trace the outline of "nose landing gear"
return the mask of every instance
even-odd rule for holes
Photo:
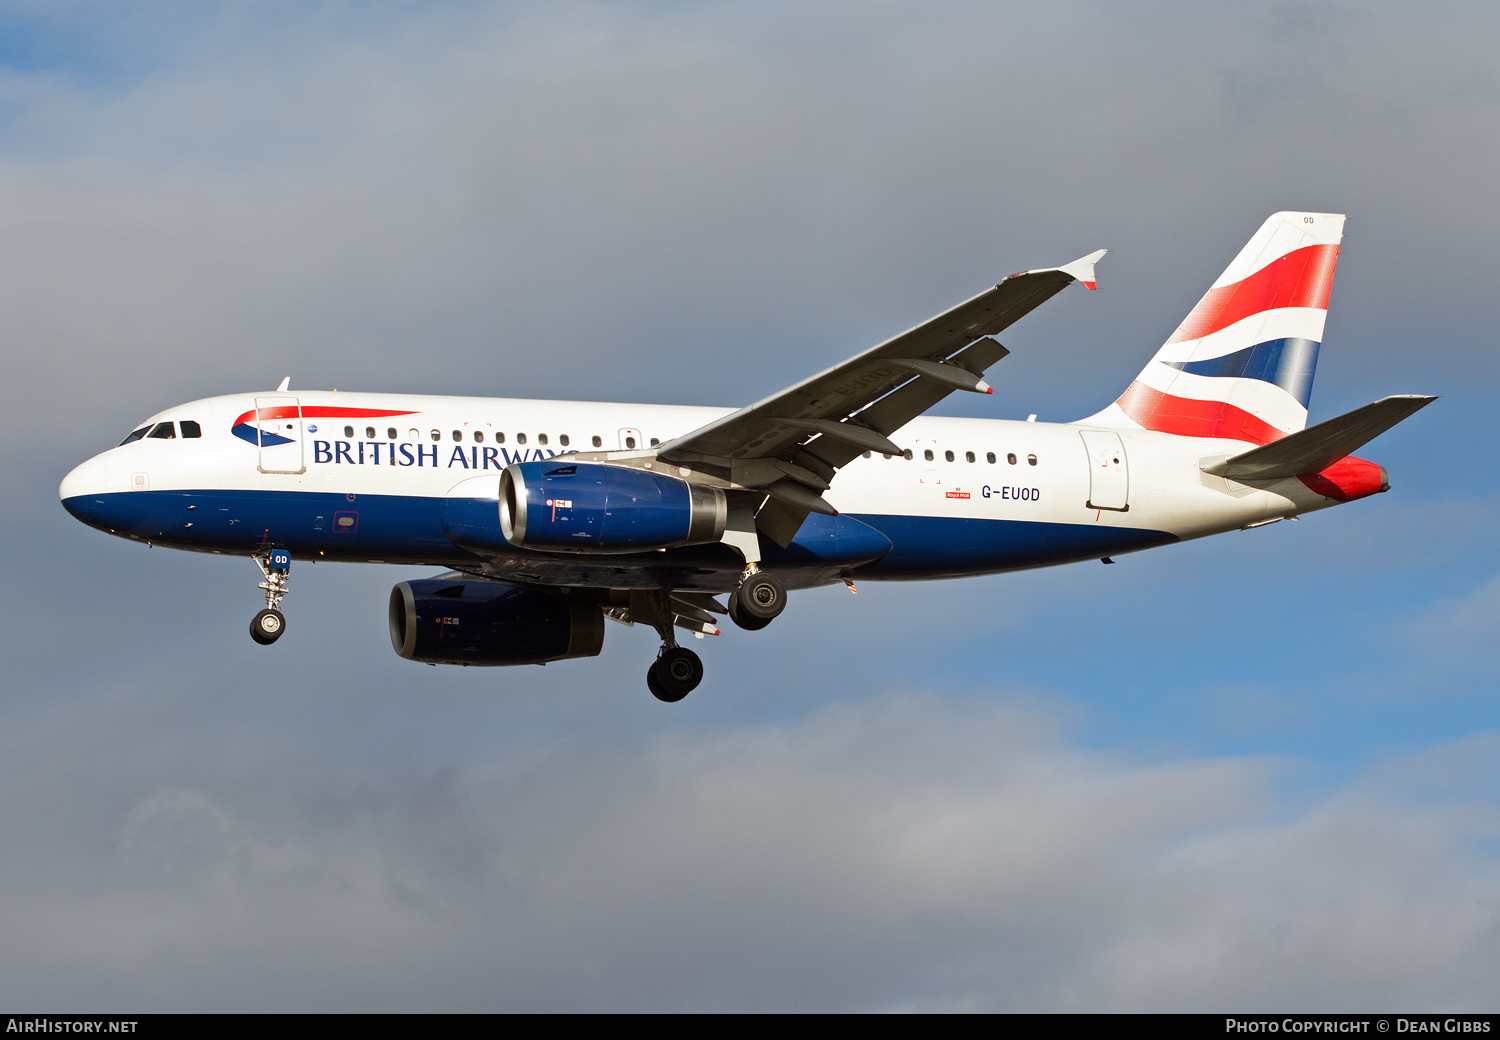
[[[286,627],[285,617],[278,609],[280,601],[289,593],[289,574],[291,559],[289,551],[282,549],[277,549],[264,553],[253,554],[252,558],[266,578],[257,586],[265,591],[267,607],[256,614],[250,625],[251,638],[261,645],[269,645],[279,639]]]

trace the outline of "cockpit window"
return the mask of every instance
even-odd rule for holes
[[[152,439],[175,439],[175,432],[173,422],[163,422],[157,424],[146,437]]]
[[[201,427],[199,423],[195,421],[185,420],[179,422],[182,438],[201,438]]]
[[[120,446],[136,441],[144,437],[151,427],[148,425],[137,429],[132,432],[122,441]]]

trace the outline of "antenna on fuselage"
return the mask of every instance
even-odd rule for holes
[[[277,388],[277,392],[286,392],[289,388],[290,377],[288,376],[283,378],[283,379]]]

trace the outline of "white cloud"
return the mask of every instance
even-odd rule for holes
[[[1402,762],[1324,797],[1289,804],[1272,793],[1287,767],[1265,759],[1224,758],[1150,762],[1069,745],[1034,708],[902,696],[835,707],[795,723],[679,734],[586,754],[522,752],[409,779],[362,782],[310,767],[274,780],[245,767],[212,769],[190,786],[158,786],[126,799],[102,827],[85,873],[62,882],[13,850],[0,894],[4,999],[67,1007],[113,994],[135,1008],[1037,1009],[1483,1008],[1490,999],[1500,912],[1500,867],[1470,846],[1500,829],[1496,805],[1462,787],[1416,805],[1403,795]],[[186,773],[182,758],[162,746],[166,767],[97,779],[130,791],[151,772]],[[1464,748],[1465,761],[1493,770],[1499,745],[1494,740]],[[23,751],[5,756],[8,787],[35,765]],[[28,844],[32,827],[9,812],[7,845]]]

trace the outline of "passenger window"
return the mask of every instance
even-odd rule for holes
[[[912,449],[906,449],[903,453],[903,457],[909,461],[913,459],[913,453]]]
[[[502,432],[496,432],[495,437],[496,443],[500,444],[504,444],[506,440],[505,434]]]
[[[477,431],[477,429],[474,433],[474,440],[478,443],[482,443],[484,439],[484,435],[482,431]]]
[[[591,439],[592,447],[598,448],[602,446],[602,438],[598,435],[594,435]]]
[[[367,440],[374,440],[376,437],[376,429],[373,427],[367,427],[365,433]]]
[[[1007,460],[1010,465],[1017,465],[1017,456],[1013,453],[1007,453]]]
[[[461,431],[455,429],[452,433],[452,439],[455,441],[461,441],[463,436]]]
[[[626,449],[634,449],[636,446],[636,441],[634,437],[626,437]]]
[[[950,450],[945,452],[945,460],[949,462],[955,462],[955,454]]]
[[[144,437],[151,428],[151,426],[147,425],[133,431],[121,442],[120,446],[131,443]]]
[[[388,439],[393,441],[397,439],[398,435],[398,432],[396,428],[388,428],[387,433]]]
[[[863,457],[867,459],[872,457],[872,451],[867,450],[862,453]]]
[[[175,439],[175,432],[172,422],[163,422],[156,425],[148,435],[149,438],[156,439]]]
[[[201,438],[201,427],[199,423],[194,421],[179,421],[182,437],[187,438]]]
[[[344,437],[352,439],[354,436],[354,428],[351,426],[346,426],[344,429]]]
[[[1036,455],[1032,454],[1027,457],[1029,465],[1034,467],[1038,464],[1038,460]]]
[[[924,451],[924,459],[927,461],[934,461],[934,454],[932,450],[928,449]]]
[[[971,451],[967,451],[965,454],[966,461],[969,463],[974,463],[976,459],[975,453]]]
[[[441,441],[441,436],[440,431],[434,429],[430,431],[430,439],[435,442]]]
[[[414,441],[420,441],[420,431],[414,428],[409,430],[409,440]]]
[[[538,441],[539,445],[546,446],[549,442],[548,435],[544,433],[538,435]]]
[[[524,432],[522,433],[518,433],[516,439],[518,444],[522,444],[523,445],[527,443],[527,436]]]
[[[560,435],[559,442],[562,447],[568,447],[570,444],[570,439],[568,435],[564,434],[565,435]]]
[[[995,453],[989,451],[986,455],[986,459],[989,464],[994,464],[998,461]]]
[[[651,437],[649,442],[649,446],[653,447],[659,446],[660,442],[659,438]]]

